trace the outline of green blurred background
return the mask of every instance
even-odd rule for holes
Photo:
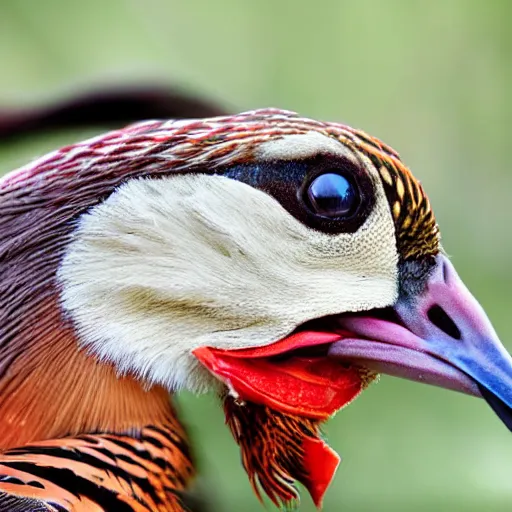
[[[394,146],[421,180],[429,194],[442,229],[444,245],[467,284],[482,302],[506,345],[512,350],[512,266],[510,140],[512,116],[512,2],[505,0],[432,0],[428,2],[409,0],[312,1],[240,0],[130,0],[46,1],[1,0],[0,5],[0,104],[8,106],[45,102],[88,86],[106,83],[167,82],[218,100],[234,111],[272,105],[287,108],[315,118],[342,121],[370,132]],[[385,377],[327,425],[330,442],[344,459],[325,501],[326,512],[403,511],[512,511],[512,441],[509,433],[483,401],[434,388]],[[223,423],[223,415],[214,397],[180,397],[180,406],[194,438],[201,474],[199,483],[216,512],[261,511],[239,462],[238,450]],[[0,172],[10,170],[51,149],[91,133],[59,133],[0,146]],[[304,495],[302,511],[313,511],[310,500]]]

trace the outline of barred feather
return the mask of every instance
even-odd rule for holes
[[[176,432],[180,429],[175,423],[159,427],[146,427],[137,435],[88,434],[30,444],[5,451],[0,457],[0,511],[19,510],[71,511],[168,512],[180,512],[184,510],[181,495],[193,473],[191,458],[185,440]]]

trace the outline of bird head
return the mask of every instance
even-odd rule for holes
[[[255,488],[261,488],[276,504],[298,498],[293,481],[303,482],[318,506],[340,460],[320,437],[320,424],[354,399],[381,372],[483,397],[512,429],[512,359],[502,346],[485,313],[461,281],[442,248],[438,228],[427,195],[393,149],[369,135],[341,124],[312,121],[290,112],[270,109],[223,117],[189,121],[148,121],[57,151],[3,179],[0,188],[44,210],[39,217],[26,216],[34,237],[34,252],[55,262],[50,278],[57,294],[63,322],[73,326],[78,348],[149,385],[158,384],[173,392],[184,388],[193,392],[216,391],[223,398],[227,422],[242,450],[242,460]]]

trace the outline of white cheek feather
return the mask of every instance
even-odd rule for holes
[[[382,186],[377,183],[375,208],[357,233],[329,235],[308,228],[295,219],[272,197],[247,185],[221,176],[201,175],[182,175],[156,179],[137,179],[124,184],[104,202],[82,217],[59,269],[63,307],[74,323],[83,346],[103,359],[113,362],[120,372],[134,372],[150,382],[161,383],[170,389],[187,388],[198,393],[212,386],[213,379],[190,352],[200,346],[236,348],[269,344],[280,339],[305,321],[326,315],[386,306],[394,302],[397,292],[397,255],[393,222]]]

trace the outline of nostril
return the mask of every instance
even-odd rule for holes
[[[430,321],[441,330],[453,338],[459,340],[462,338],[461,332],[457,326],[444,310],[438,305],[434,305],[428,310],[427,315]]]

